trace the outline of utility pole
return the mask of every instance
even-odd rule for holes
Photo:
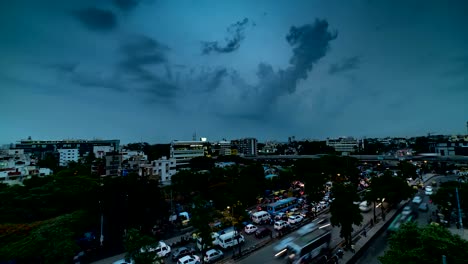
[[[458,187],[456,187],[456,195],[458,207],[459,221],[460,227],[462,230],[463,232],[463,227],[462,218],[461,209],[459,197],[458,191]]]

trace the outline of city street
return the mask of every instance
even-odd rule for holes
[[[286,259],[282,258],[275,258],[274,256],[277,252],[274,251],[274,247],[278,244],[280,240],[278,240],[267,246],[253,253],[246,258],[238,261],[238,263],[248,264],[265,263],[284,263]],[[340,237],[340,228],[334,227],[332,230],[332,235],[331,246],[333,247],[339,244],[343,240]],[[373,216],[372,210],[363,214],[363,224],[367,224]],[[323,216],[327,219],[331,218],[330,217],[329,212]],[[354,226],[354,232],[362,228],[358,226]],[[286,239],[292,235],[290,234],[280,239]]]
[[[380,264],[378,257],[383,255],[388,248],[388,237],[385,231],[374,240],[372,244],[364,253],[355,264]],[[426,212],[418,211],[418,216],[416,220],[419,226],[424,226],[428,224],[428,219],[432,212],[436,210],[436,206],[429,203],[430,197],[424,194],[424,191],[422,191],[418,194],[422,197],[424,203],[428,203],[430,209]],[[452,175],[450,176],[445,176],[435,177],[434,179],[437,183],[457,180],[458,176]],[[434,187],[434,192],[437,192],[437,187]],[[459,234],[462,232],[457,230]]]

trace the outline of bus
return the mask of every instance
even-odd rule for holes
[[[284,212],[288,211],[295,207],[297,207],[297,198],[293,197],[289,197],[267,205],[267,211],[273,216],[277,214],[277,213]]]
[[[405,215],[399,214],[392,222],[388,228],[387,230],[387,234],[391,234],[397,231],[402,224],[409,222],[413,220],[413,214],[407,215]]]
[[[280,242],[274,249],[277,252],[274,257],[278,257],[287,255],[289,263],[308,263],[321,257],[329,249],[331,238],[331,228],[330,224],[325,224],[320,227],[318,221],[307,225],[299,229],[291,236]]]

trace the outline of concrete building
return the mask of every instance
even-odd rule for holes
[[[175,140],[171,142],[170,151],[170,158],[176,160],[177,167],[187,166],[192,158],[206,156],[208,153],[208,147],[209,143],[205,140],[193,141],[183,141]]]
[[[244,139],[233,140],[232,143],[233,148],[237,149],[238,154],[242,156],[257,156],[258,151],[257,150],[257,146],[258,142],[257,139],[253,138],[242,138]]]
[[[349,155],[349,154],[354,152],[359,149],[359,140],[355,139],[351,137],[340,137],[342,138],[333,139],[327,138],[326,143],[326,145],[334,148],[336,152],[338,152],[342,154],[343,155]]]
[[[115,151],[115,147],[113,146],[93,146],[93,152],[96,158],[104,159],[103,158],[105,157],[106,153]]]
[[[172,175],[173,177],[176,173],[176,169],[177,161],[174,159],[167,159],[167,157],[163,157],[160,159],[151,162],[152,168],[152,174],[158,176],[158,177],[162,185],[170,185],[172,181]]]
[[[212,148],[213,152],[214,155],[225,156],[231,155],[231,141],[223,140],[213,144]]]
[[[118,176],[121,174],[122,162],[122,156],[120,153],[116,152],[110,152],[106,154],[105,159],[105,176]]]
[[[113,151],[119,151],[120,145],[120,140],[77,140],[73,139],[67,140],[54,140],[50,141],[46,140],[34,140],[29,137],[28,139],[19,141],[12,149],[20,149],[24,150],[24,153],[30,153],[39,158],[39,159],[43,159],[47,153],[57,153],[57,149],[78,149],[79,157],[83,157],[88,154],[94,151],[94,146],[108,146],[113,148],[112,152]]]
[[[431,143],[430,148],[431,152],[439,154],[441,156],[456,156],[454,155],[463,156],[468,156],[468,141],[463,141],[465,142],[455,142],[435,143]]]
[[[69,162],[78,162],[79,158],[79,153],[78,149],[58,149],[59,157],[59,166],[65,167],[66,166],[67,166]]]

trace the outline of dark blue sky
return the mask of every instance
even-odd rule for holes
[[[377,1],[367,0],[345,1],[300,1],[238,0],[234,1],[112,0],[30,0],[0,1],[0,93],[1,117],[0,143],[12,142],[28,136],[44,139],[81,138],[118,138],[125,142],[144,141],[167,142],[173,139],[191,139],[193,132],[213,140],[251,136],[261,139],[285,140],[289,136],[300,138],[321,138],[339,136],[387,136],[422,135],[428,132],[449,133],[464,133],[468,110],[468,15],[468,1]]]

